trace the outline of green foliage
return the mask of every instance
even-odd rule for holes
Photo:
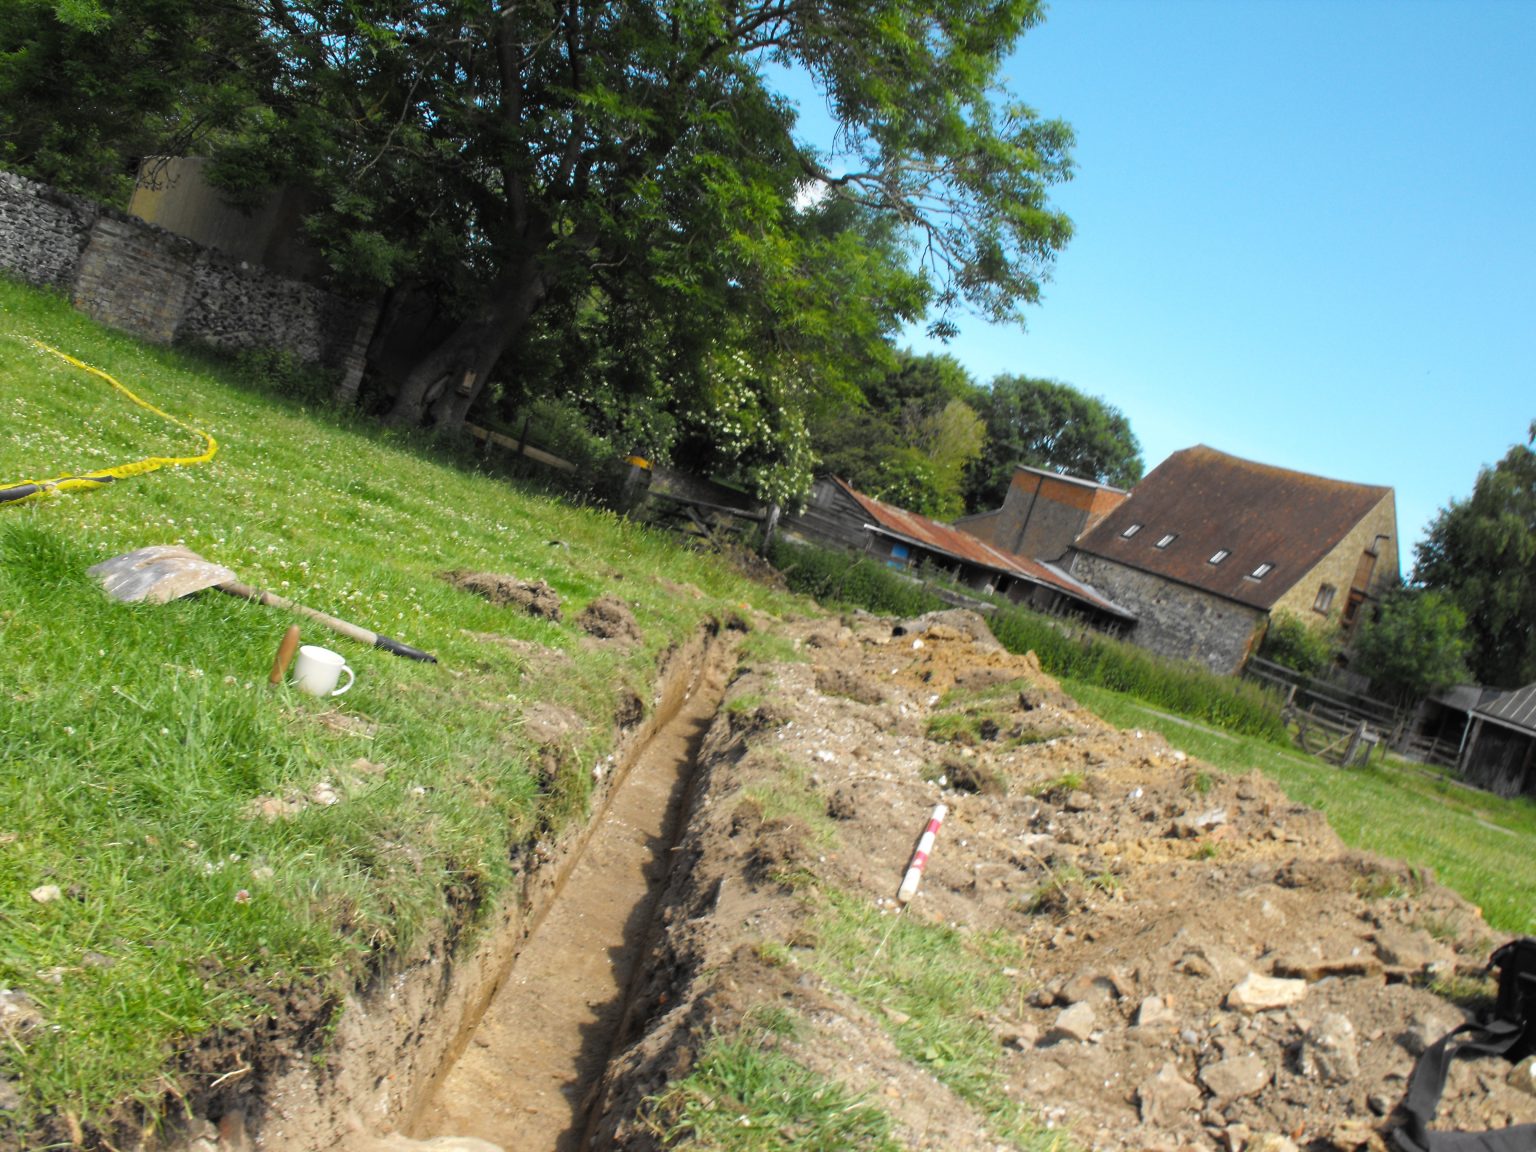
[[[1353,646],[1352,668],[1370,677],[1374,685],[1398,697],[1406,703],[1466,681],[1468,677],[1465,659],[1468,648],[1466,618],[1448,595],[1428,588],[1398,588],[1386,596],[1378,610],[1364,617]]]
[[[849,605],[880,614],[896,616],[913,616],[944,607],[944,602],[932,592],[911,578],[886,567],[874,556],[787,542],[776,538],[768,559],[781,573],[793,591],[809,596],[826,605]]]
[[[987,432],[974,407],[980,393],[962,367],[951,357],[905,353],[894,370],[865,386],[863,405],[845,405],[826,414],[811,430],[823,470],[847,481],[862,492],[938,520],[950,520],[962,513],[964,472],[982,453]]]
[[[995,378],[979,409],[989,434],[982,458],[969,471],[966,493],[967,506],[975,512],[999,507],[1004,500],[1016,465],[1021,464],[1060,472],[1121,487],[1130,487],[1140,480],[1144,469],[1140,446],[1123,413],[1100,399],[1086,395],[1069,385],[1055,381],[1006,375]]]
[[[233,132],[263,82],[264,66],[254,11],[243,5],[216,8],[180,0],[8,0],[0,20],[0,163],[63,189],[123,205],[131,191],[138,161],[146,156],[188,154]]]
[[[1465,615],[1471,642],[1467,663],[1480,684],[1513,689],[1536,681],[1536,517],[1536,423],[1532,421],[1530,445],[1514,445],[1498,464],[1479,473],[1470,499],[1453,502],[1438,513],[1417,549],[1413,582],[1444,593]]]
[[[1259,652],[1262,658],[1287,667],[1306,676],[1314,676],[1330,666],[1337,650],[1337,636],[1331,629],[1315,627],[1293,613],[1283,610],[1272,615]]]
[[[1170,662],[1129,644],[1103,636],[1081,633],[1059,621],[1019,607],[1001,611],[990,621],[995,637],[1012,652],[1035,651],[1043,669],[1053,676],[1083,681],[1131,695],[1183,716],[1202,720],[1224,729],[1286,744],[1289,740],[1275,700],[1253,684],[1215,674],[1195,664]]]

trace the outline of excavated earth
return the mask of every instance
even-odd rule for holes
[[[982,1018],[994,1036],[1007,1096],[1083,1148],[1267,1150],[1384,1148],[1416,1054],[1468,1014],[1431,987],[1473,991],[1497,937],[1471,905],[1418,868],[1346,849],[1319,814],[1292,803],[1260,774],[1229,775],[1189,759],[1154,733],[1115,730],[1073,703],[1033,660],[1006,653],[975,614],[955,611],[898,623],[872,617],[754,622],[782,639],[783,659],[739,662],[721,640],[681,654],[693,666],[654,701],[657,726],[638,735],[586,834],[554,850],[531,899],[468,957],[426,956],[396,977],[387,1001],[353,1005],[338,1032],[337,1064],[371,1068],[266,1100],[246,1131],[205,1132],[202,1147],[509,1150],[655,1149],[654,1099],[690,1071],[710,1035],[728,1034],[766,1007],[792,1012],[805,1026],[778,1042],[796,1060],[888,1112],[903,1147],[962,1150],[1010,1147],[987,1112],[953,1094],[928,1067],[900,1055],[901,1013],[869,1010],[822,976],[809,923],[814,892],[835,890],[884,913],[943,923],[965,934],[1006,933],[1024,959],[1003,971],[1017,992]],[[1496,1059],[1455,1063],[1441,1108],[1440,1127],[1480,1129],[1536,1120],[1536,1097],[1510,1081],[1510,1064]],[[893,900],[919,833],[938,802],[949,808],[918,894],[904,909]],[[789,788],[810,799],[810,816],[786,815],[762,799]],[[618,840],[642,850],[618,863]],[[612,921],[589,939],[584,920]]]

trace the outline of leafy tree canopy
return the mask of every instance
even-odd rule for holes
[[[1353,645],[1352,668],[1370,677],[1373,684],[1407,703],[1465,681],[1468,676],[1465,660],[1467,641],[1464,615],[1448,596],[1431,589],[1400,587],[1385,596],[1379,608],[1363,619]]]
[[[1480,472],[1469,500],[1453,502],[1438,513],[1417,549],[1413,581],[1440,593],[1464,613],[1471,643],[1468,664],[1479,683],[1511,689],[1536,682],[1536,450],[1536,424],[1533,420],[1527,445],[1514,445],[1499,463]]]
[[[11,0],[26,19],[0,58],[0,96],[25,91],[29,127],[0,121],[5,148],[52,169],[123,161],[180,133],[210,147],[213,180],[234,195],[285,182],[307,193],[307,228],[337,283],[366,292],[388,286],[433,298],[449,321],[394,375],[391,420],[455,430],[485,393],[527,394],[523,352],[551,350],[538,318],[546,308],[582,317],[610,367],[591,403],[618,412],[662,402],[679,451],[767,479],[780,452],[798,457],[792,475],[806,476],[805,428],[818,407],[850,395],[884,368],[893,332],[936,309],[932,327],[948,335],[962,311],[1017,320],[1072,232],[1069,220],[1047,202],[1050,188],[1071,175],[1071,130],[1018,103],[1000,84],[1000,64],[1042,12],[1039,0],[805,0],[664,0],[655,4],[538,0],[229,0],[199,9],[188,0]],[[805,75],[836,122],[836,149],[817,148],[797,133],[795,110],[766,79],[774,68]],[[81,148],[48,124],[110,79]],[[46,89],[47,61],[70,63],[69,83]],[[199,73],[193,52],[213,62]]]
[[[717,404],[745,394],[791,400],[774,381],[798,380],[804,398],[836,397],[878,357],[870,347],[935,301],[943,310],[969,305],[998,318],[1029,302],[1071,226],[1045,203],[1046,188],[1069,174],[1069,130],[1017,106],[996,86],[1000,60],[1039,13],[1033,0],[781,4],[684,0],[659,6],[595,2],[509,4],[494,15],[469,0],[414,6],[371,0],[336,7],[316,0],[264,0],[270,39],[278,46],[287,79],[243,152],[225,152],[227,177],[298,178],[322,192],[312,223],[339,275],[394,280],[410,275],[450,287],[461,321],[405,375],[392,416],[452,428],[546,302],[597,285],[615,301],[659,287],[687,349],[682,362],[657,365],[687,433],[687,394]],[[796,138],[794,111],[763,80],[767,62],[803,71],[818,86],[839,125],[839,156],[825,155]],[[909,280],[859,266],[857,249],[869,230],[887,229],[889,243],[876,250]],[[725,389],[714,367],[741,352],[750,367]],[[794,206],[809,199],[827,204],[813,225]]]
[[[942,521],[953,518],[963,511],[962,487],[966,467],[980,456],[985,442],[985,428],[973,406],[979,392],[962,366],[950,356],[903,354],[894,370],[872,381],[864,390],[862,401],[833,408],[812,425],[812,436],[823,470],[837,475],[865,493]]]
[[[125,205],[141,158],[152,155],[179,155],[197,151],[235,131],[258,92],[271,81],[270,57],[262,47],[256,13],[246,6],[197,4],[187,0],[3,0],[0,4],[0,163],[66,190]]]
[[[1003,374],[993,381],[979,408],[989,434],[984,454],[970,471],[966,491],[967,507],[976,512],[1001,506],[1016,466],[1023,465],[1053,470],[1121,487],[1130,487],[1140,480],[1144,470],[1139,443],[1121,411],[1062,382]]]
[[[1311,626],[1293,613],[1281,610],[1272,617],[1259,652],[1261,657],[1311,677],[1325,670],[1331,663],[1338,647],[1338,637],[1335,630]]]

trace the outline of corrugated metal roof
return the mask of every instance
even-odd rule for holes
[[[1105,598],[1088,586],[1047,565],[1002,551],[963,531],[860,493],[841,479],[830,479],[860,505],[879,529],[938,553],[1018,579],[1048,586],[1124,619],[1135,620],[1134,615]]]
[[[1485,700],[1471,714],[1508,726],[1536,734],[1536,683],[1523,688],[1502,692],[1491,700]]]
[[[1240,459],[1202,445],[1174,453],[1133,488],[1130,496],[1074,544],[1076,549],[1267,611],[1376,507],[1394,494],[1391,488],[1338,481]],[[1394,558],[1398,541],[1389,542]],[[1260,579],[1253,575],[1268,564]]]

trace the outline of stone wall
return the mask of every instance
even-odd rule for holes
[[[1101,558],[1080,552],[1072,552],[1071,574],[1120,606],[1134,613],[1139,621],[1127,638],[1137,645],[1168,658],[1193,660],[1220,674],[1236,674],[1246,662],[1266,613],[1256,609]]]
[[[101,322],[151,342],[199,344],[227,351],[259,348],[284,351],[304,362],[358,376],[377,313],[377,301],[350,299],[230,257],[132,217],[71,197],[11,173],[0,172],[0,271],[40,287],[53,287],[68,294],[77,308]]]
[[[0,269],[20,280],[38,287],[71,288],[88,240],[90,229],[101,210],[88,202],[58,192],[9,172],[0,171]]]

